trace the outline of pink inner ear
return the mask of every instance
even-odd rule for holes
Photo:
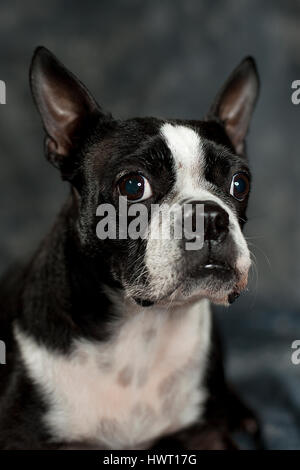
[[[58,153],[57,148],[56,142],[51,138],[49,137],[47,137],[46,142],[47,147],[49,152]]]
[[[224,123],[226,131],[235,149],[237,154],[243,154],[244,150],[244,141],[247,133],[252,109],[254,102],[252,85],[251,80],[240,79],[231,85],[230,89],[225,93],[220,104],[219,111],[219,117]]]
[[[69,152],[76,134],[76,128],[80,115],[86,113],[86,110],[84,106],[80,106],[80,104],[72,94],[69,97],[67,92],[64,97],[63,95],[64,89],[60,90],[58,86],[52,89],[48,84],[44,84],[42,97],[44,98],[43,107],[45,111],[45,124],[47,132],[50,136],[49,142],[47,143],[49,151],[62,155],[67,155]]]
[[[56,141],[52,138],[48,138],[47,141],[47,146],[49,151],[56,154],[65,156],[69,154],[69,152],[71,145],[67,140],[68,139],[59,139]]]
[[[237,154],[242,154],[244,150],[244,141],[247,130],[247,123],[244,118],[243,108],[241,108],[235,113],[231,112],[228,118],[225,118],[225,128],[228,135],[235,149]]]

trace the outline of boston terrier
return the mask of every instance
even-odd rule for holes
[[[0,366],[0,449],[227,449],[236,447],[230,433],[239,428],[256,435],[259,428],[255,417],[226,383],[219,340],[210,309],[210,303],[230,305],[246,286],[251,256],[242,232],[245,222],[251,179],[246,153],[245,139],[258,93],[259,81],[254,60],[249,57],[243,60],[228,78],[203,120],[140,118],[119,120],[103,110],[82,83],[46,48],[38,47],[34,54],[30,70],[31,91],[44,126],[46,156],[70,187],[70,193],[52,228],[28,263],[12,270],[3,277],[0,290],[0,336],[7,348],[7,364]],[[97,237],[97,226],[100,220],[97,210],[105,204],[112,206],[118,215],[120,197],[125,198],[127,210],[142,204],[148,211],[148,230],[157,233],[172,204],[191,206],[193,223],[197,205],[202,207],[203,235],[201,249],[189,250],[184,239],[156,237]],[[159,207],[161,216],[148,210],[153,203]]]

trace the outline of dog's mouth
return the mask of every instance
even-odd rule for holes
[[[160,304],[169,303],[171,298],[174,303],[177,301],[184,302],[194,297],[207,298],[216,303],[227,304],[231,304],[238,298],[243,287],[240,286],[240,273],[226,261],[222,262],[210,259],[205,262],[188,269],[183,274],[176,284],[172,286],[168,293],[159,298],[146,298],[134,297],[135,302],[144,307],[151,306],[155,304]]]
[[[192,279],[203,278],[210,276],[216,278],[220,278],[224,280],[228,279],[233,276],[234,276],[235,272],[234,268],[226,262],[220,262],[213,260],[208,260],[208,261],[195,267],[187,274],[187,278],[194,278]]]
[[[239,288],[238,288],[240,273],[228,262],[224,260],[216,260],[209,258],[206,261],[187,269],[185,278],[181,284],[180,291],[185,298],[197,296],[197,295],[206,297],[213,301],[219,303],[219,298],[221,303],[232,303],[238,296]]]

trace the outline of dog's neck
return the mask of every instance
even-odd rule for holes
[[[67,351],[74,336],[83,336],[100,339],[105,339],[105,323],[112,304],[102,290],[103,279],[110,280],[109,273],[105,271],[105,265],[103,264],[98,274],[89,259],[85,259],[75,235],[76,205],[73,198],[69,197],[58,216],[52,228],[41,244],[28,266],[24,270],[20,300],[21,304],[20,309],[21,313],[18,319],[24,329],[34,336],[39,338],[51,347]]]

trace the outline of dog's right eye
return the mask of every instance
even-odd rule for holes
[[[230,194],[236,199],[239,201],[243,201],[246,197],[248,195],[250,187],[249,180],[246,174],[242,172],[240,172],[235,174],[232,178],[230,190]]]
[[[152,196],[152,190],[149,181],[142,175],[138,173],[129,174],[122,177],[118,184],[119,193],[123,196],[126,196],[128,200],[137,202],[138,201],[146,200]]]

